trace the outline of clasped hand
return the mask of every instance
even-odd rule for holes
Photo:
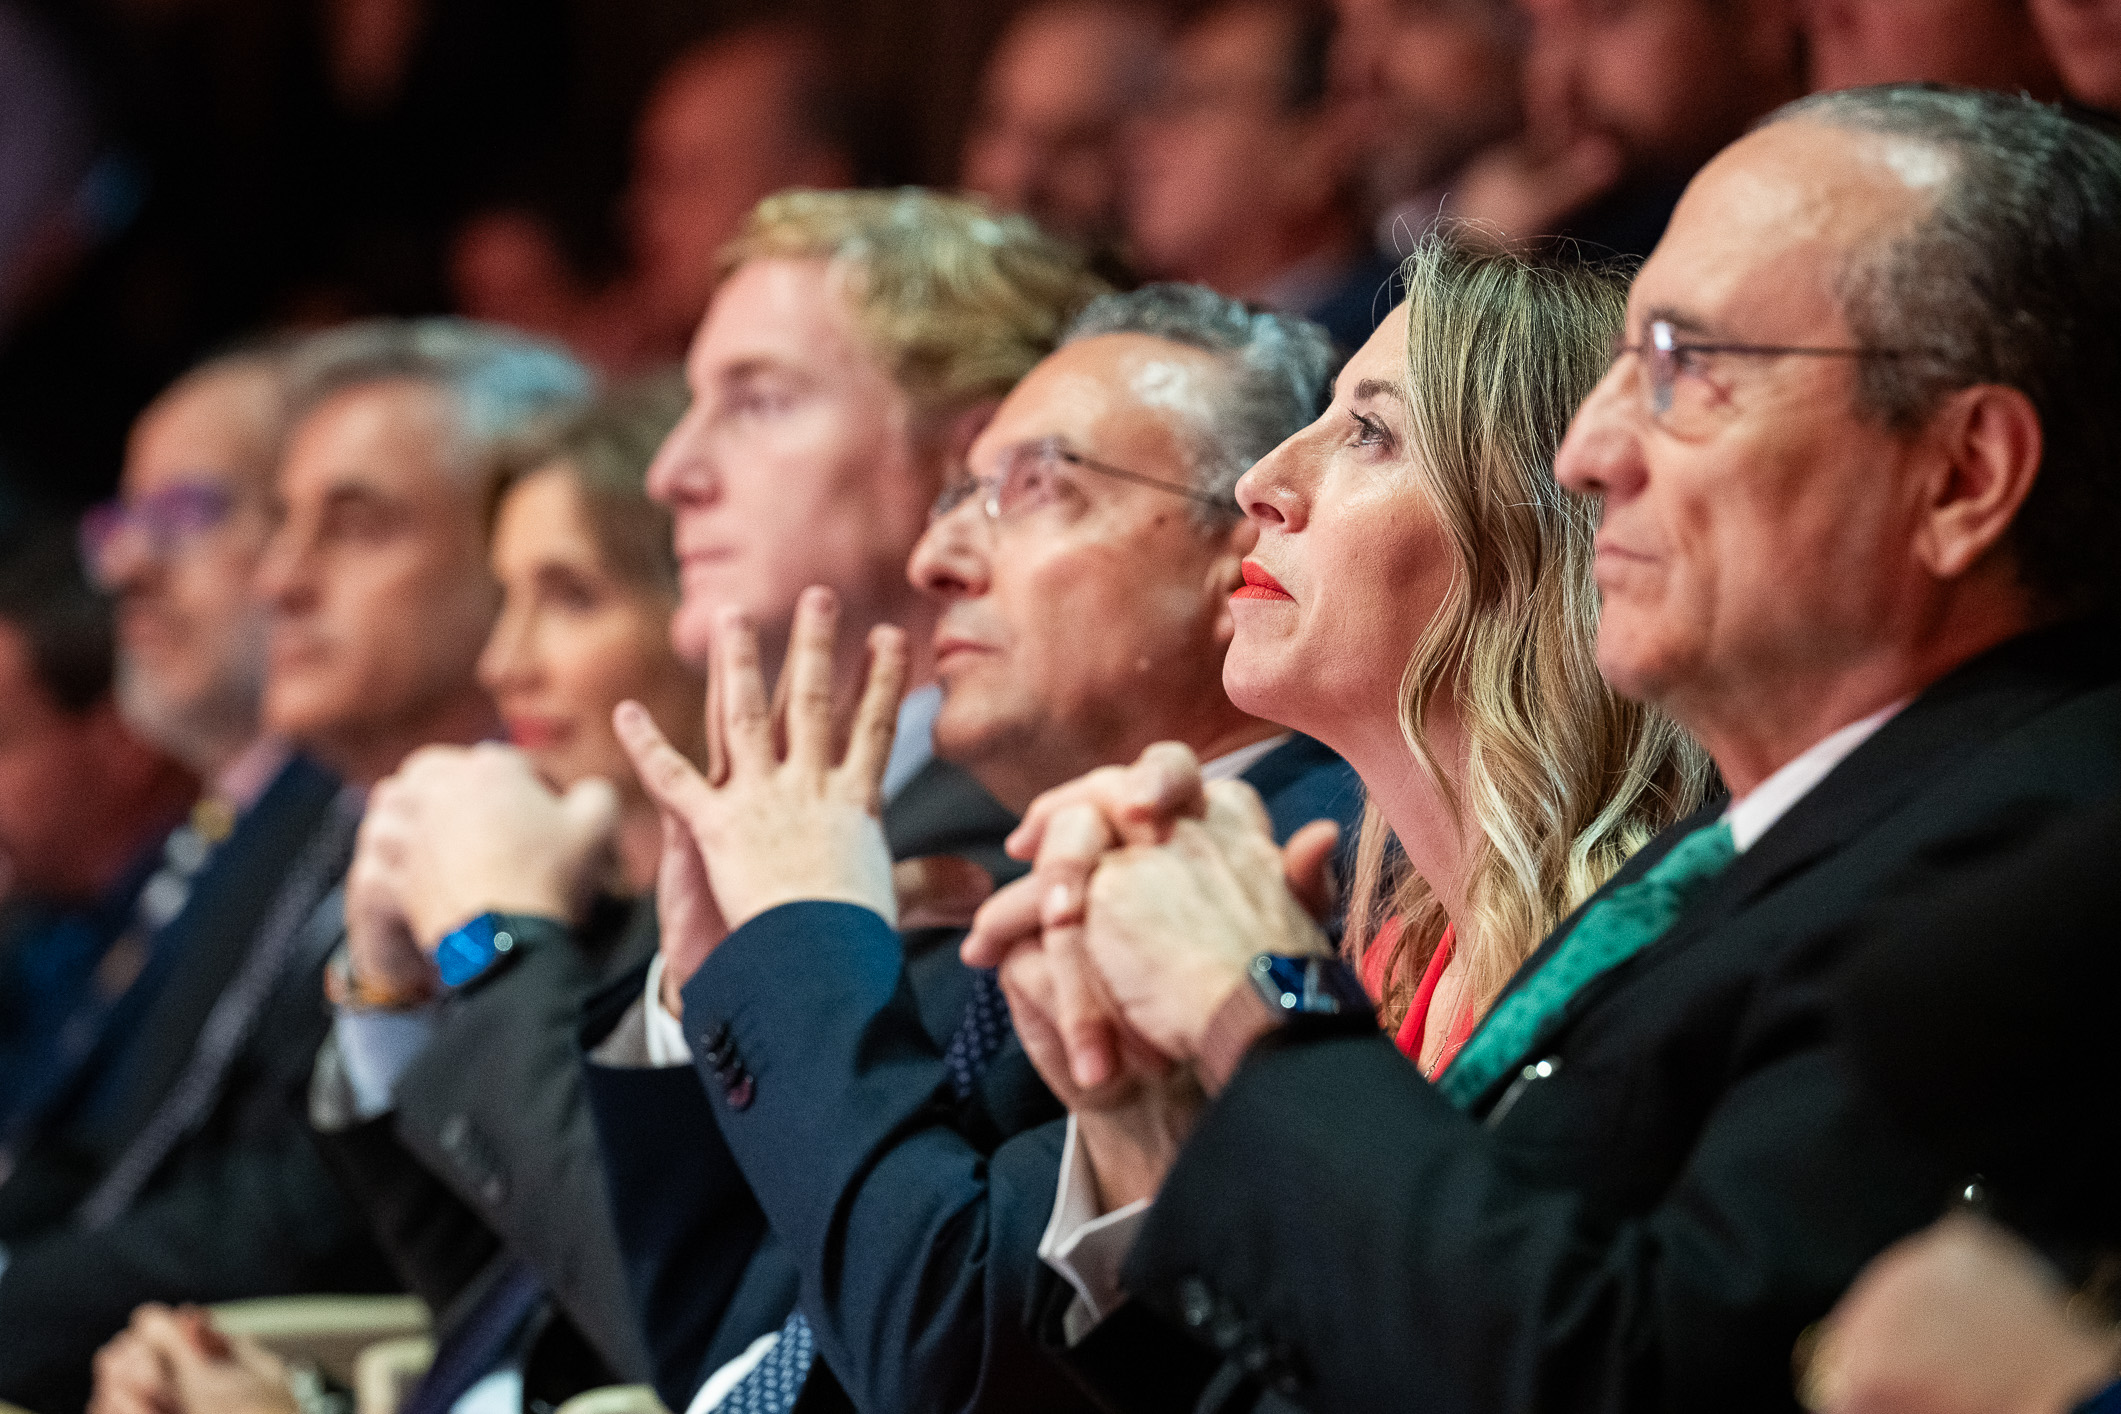
[[[870,631],[868,673],[842,752],[834,718],[834,642],[839,606],[830,590],[813,587],[799,601],[777,703],[767,697],[756,634],[740,612],[726,610],[718,619],[706,714],[710,766],[704,774],[671,745],[639,703],[620,704],[613,721],[645,788],[664,812],[664,849],[658,884],[665,1007],[679,1014],[681,989],[726,935],[776,905],[805,900],[842,901],[873,909],[895,927],[899,918],[891,860],[880,822],[883,782],[908,669],[905,635],[887,624]]]
[[[446,933],[484,912],[519,913],[575,922],[612,869],[618,800],[610,782],[586,779],[561,796],[545,785],[521,751],[487,742],[470,748],[433,746],[417,751],[371,792],[346,885],[348,945],[356,976],[372,991],[413,1003],[439,989],[431,956]]]
[[[1258,795],[1241,782],[1205,783],[1193,752],[1175,742],[1151,746],[1133,766],[1103,768],[1037,799],[1007,844],[1013,857],[1035,861],[1033,872],[997,894],[982,908],[962,949],[968,965],[998,966],[1023,1043],[1058,1095],[1079,1110],[1130,1101],[1148,1076],[1197,1058],[1209,1020],[1243,979],[1253,956],[1326,951],[1328,945],[1315,919],[1329,903],[1328,863],[1339,831],[1330,821],[1308,825],[1279,850]]]

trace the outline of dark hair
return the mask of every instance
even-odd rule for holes
[[[1233,489],[1245,470],[1319,415],[1340,362],[1324,329],[1298,316],[1259,311],[1198,285],[1166,282],[1094,299],[1062,334],[1061,345],[1104,334],[1139,333],[1217,354],[1230,374],[1205,426],[1195,427],[1195,484],[1203,493],[1229,501],[1228,518],[1240,516]]]
[[[0,619],[24,636],[34,677],[62,710],[82,715],[110,696],[114,661],[114,624],[111,606],[86,580],[72,536],[56,524],[26,524],[0,538]]]
[[[546,437],[521,444],[505,453],[489,506],[489,528],[507,494],[530,476],[555,468],[567,476],[579,492],[585,517],[606,568],[627,583],[675,593],[678,577],[670,513],[645,495],[646,474],[657,451],[686,409],[689,395],[681,373],[673,371],[651,375],[613,390]]]
[[[1945,158],[1950,168],[1929,209],[1904,231],[1855,254],[1839,280],[1851,333],[1864,345],[1923,350],[1923,357],[1866,360],[1859,376],[1859,403],[1892,427],[1912,428],[1959,388],[1984,383],[2012,386],[2027,395],[2039,415],[2046,444],[2039,474],[2008,535],[2021,581],[2052,610],[2063,613],[2121,604],[2121,560],[2111,549],[2121,519],[2121,237],[2121,143],[2053,107],[2026,97],[1932,85],[1892,85],[1821,94],[1783,107],[1764,123],[1798,120],[1923,143]]]

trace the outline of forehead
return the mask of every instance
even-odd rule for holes
[[[398,379],[360,385],[332,395],[304,416],[293,430],[278,479],[279,494],[292,506],[316,503],[339,491],[358,490],[393,499],[431,499],[462,491],[453,469],[455,430],[447,396],[437,388],[413,380]]]
[[[563,465],[555,465],[533,473],[511,488],[499,507],[495,520],[493,555],[497,563],[576,557],[595,550],[582,493],[573,473]]]
[[[179,482],[224,485],[262,482],[269,474],[276,390],[269,373],[235,369],[182,384],[166,394],[142,414],[129,441],[122,480],[126,494],[138,496]]]
[[[1800,119],[1779,123],[1744,137],[1717,156],[1689,185],[1664,236],[1635,281],[1629,303],[1635,320],[1668,314],[1714,333],[1756,341],[1800,342],[1847,337],[1838,286],[1851,258],[1906,227],[1934,197],[1950,171],[1935,149],[1908,140],[1855,133]]]
[[[834,373],[864,370],[882,377],[884,371],[861,339],[839,276],[824,259],[763,258],[746,262],[721,283],[689,356],[689,371],[696,389],[756,364]]]
[[[1197,76],[1204,72],[1227,78],[1241,77],[1267,86],[1277,81],[1284,48],[1291,42],[1291,22],[1285,11],[1269,3],[1240,3],[1215,10],[1180,33],[1177,40],[1180,73]]]
[[[1046,436],[1067,436],[1081,451],[1114,456],[1129,448],[1155,455],[1178,454],[1186,428],[1210,417],[1222,374],[1216,356],[1196,348],[1146,334],[1122,333],[1093,336],[1070,343],[1040,362],[1005,400],[973,448],[974,460],[1003,446]]]
[[[1407,372],[1408,307],[1402,300],[1390,311],[1356,353],[1349,358],[1338,376],[1337,387],[1340,396],[1347,397],[1358,384],[1367,381],[1402,382]]]

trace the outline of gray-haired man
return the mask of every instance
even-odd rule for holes
[[[271,617],[262,726],[315,756],[351,785],[284,869],[284,880],[239,962],[224,979],[177,974],[168,994],[200,986],[218,994],[196,1034],[142,1036],[140,1068],[160,1082],[96,1155],[94,1185],[79,1204],[15,1248],[0,1289],[0,1396],[40,1408],[79,1407],[87,1397],[90,1354],[145,1300],[212,1301],[289,1292],[370,1288],[390,1280],[361,1222],[326,1171],[302,1122],[302,1101],[327,1018],[318,1001],[324,961],[341,929],[337,887],[350,857],[363,787],[427,742],[477,740],[493,722],[472,670],[498,600],[482,557],[485,473],[502,445],[539,417],[585,397],[589,378],[568,357],[493,328],[435,320],[360,324],[317,337],[290,354],[286,371],[293,422],[276,481],[279,515],[257,574]]]
[[[648,784],[690,821],[729,931],[685,983],[680,1053],[689,1048],[706,1082],[720,1134],[802,1279],[798,1314],[704,1386],[694,1408],[775,1408],[825,1366],[858,1408],[1042,1410],[1087,1407],[1023,1336],[1017,1321],[1054,1197],[1064,1123],[1012,1036],[999,989],[986,974],[947,1049],[932,1045],[905,976],[894,901],[864,886],[889,879],[878,836],[859,846],[862,790],[852,789],[833,828],[785,786],[799,771],[756,771],[742,723],[730,719],[731,780],[712,790],[641,727],[621,725]],[[1261,792],[1280,834],[1357,805],[1352,773],[1326,749],[1233,707],[1220,686],[1232,626],[1227,605],[1253,537],[1230,492],[1246,467],[1313,417],[1332,365],[1324,332],[1300,320],[1258,314],[1198,287],[1166,285],[1097,300],[1004,401],[969,453],[969,474],[946,486],[908,572],[942,606],[933,641],[944,698],[935,726],[936,748],[1014,809],[1086,769],[1125,761],[1156,740],[1187,741],[1219,776],[1244,776]],[[797,704],[830,675],[831,601],[812,591],[788,659]],[[764,688],[740,655],[748,634],[734,625],[716,667],[731,705]],[[674,900],[665,888],[665,965],[701,953],[701,938],[671,937]],[[660,1195],[614,1193],[622,1205]],[[653,1171],[620,1161],[613,1173]]]

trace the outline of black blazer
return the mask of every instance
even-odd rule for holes
[[[1932,687],[1845,760],[1699,896],[1661,940],[1584,988],[1524,1054],[1549,1066],[1505,1075],[1465,1114],[1442,1099],[1382,1036],[1259,1047],[1207,1113],[1156,1201],[1122,1275],[1144,1318],[1100,1328],[1070,1355],[1113,1408],[1138,1408],[1128,1370],[1196,1358],[1164,1332],[1183,1327],[1224,1360],[1208,1402],[1257,1390],[1318,1410],[1791,1409],[1790,1346],[1880,1248],[1934,1218],[1966,1174],[1904,1143],[1850,1082],[1834,1045],[1833,977],[1852,951],[1850,916],[1944,871],[1969,868],[2031,823],[2121,787],[2121,682],[2112,627],[2078,625],[2027,636],[1980,657]],[[1721,807],[1712,806],[1651,844],[1608,887],[1630,881]],[[1050,1278],[1034,1320],[1055,1346],[1066,1290]],[[1543,965],[1567,924],[1519,972],[1519,982]]]
[[[655,953],[653,900],[629,906],[606,900],[578,933],[550,919],[509,918],[516,945],[498,964],[441,1006],[432,1038],[399,1079],[391,1113],[343,1128],[320,1123],[318,1140],[406,1284],[435,1310],[443,1344],[503,1264],[518,1258],[536,1272],[555,1306],[525,1356],[525,1396],[555,1404],[598,1384],[645,1381],[650,1367],[632,1313],[581,1078],[577,1024],[584,999]],[[335,1043],[328,1041],[318,1058],[320,1087],[338,1067]]]
[[[724,1142],[695,1068],[639,1069],[588,1064],[584,1071],[630,1289],[655,1384],[666,1405],[682,1411],[705,1379],[759,1336],[779,1328],[794,1305],[798,1272],[788,1252],[767,1235],[764,1216]],[[1022,871],[1000,848],[1016,820],[968,775],[935,759],[892,798],[882,822],[895,859],[949,853],[970,858],[1000,880]],[[907,936],[907,970],[916,1012],[936,1048],[947,1043],[970,997],[970,975],[956,956],[957,929],[927,929]],[[645,963],[593,1000],[585,1010],[582,1034],[585,1050],[600,1044],[643,992]]]
[[[1062,1113],[1013,1039],[989,1068],[972,1105],[951,1102],[935,1028],[920,1017],[896,936],[877,914],[844,904],[802,903],[771,910],[726,939],[686,989],[686,1028],[698,1058],[726,1027],[729,1058],[720,1072],[703,1068],[721,1134],[800,1274],[800,1298],[824,1357],[804,1391],[802,1409],[855,1406],[870,1413],[989,1410],[1020,1414],[1087,1409],[1090,1403],[1025,1335],[1025,1306],[1041,1266],[1035,1252],[1054,1204],[1065,1125]],[[1362,798],[1354,773],[1324,746],[1300,736],[1256,762],[1245,778],[1261,793],[1280,839],[1318,817],[1352,826]],[[732,1103],[731,1073],[750,1088],[747,1104]]]
[[[78,1409],[87,1399],[90,1357],[143,1300],[211,1302],[293,1292],[387,1290],[394,1284],[363,1223],[335,1184],[310,1140],[302,1106],[310,1065],[327,1026],[320,967],[289,968],[274,988],[200,1127],[168,1157],[131,1209],[101,1231],[84,1233],[70,1222],[73,1209],[161,1102],[187,1060],[206,1016],[245,958],[281,884],[330,810],[338,782],[299,757],[284,769],[199,879],[180,925],[187,930],[178,965],[145,1018],[115,1122],[99,1129],[82,1120],[33,1147],[3,1191],[10,1262],[0,1280],[0,1397],[37,1410]]]

